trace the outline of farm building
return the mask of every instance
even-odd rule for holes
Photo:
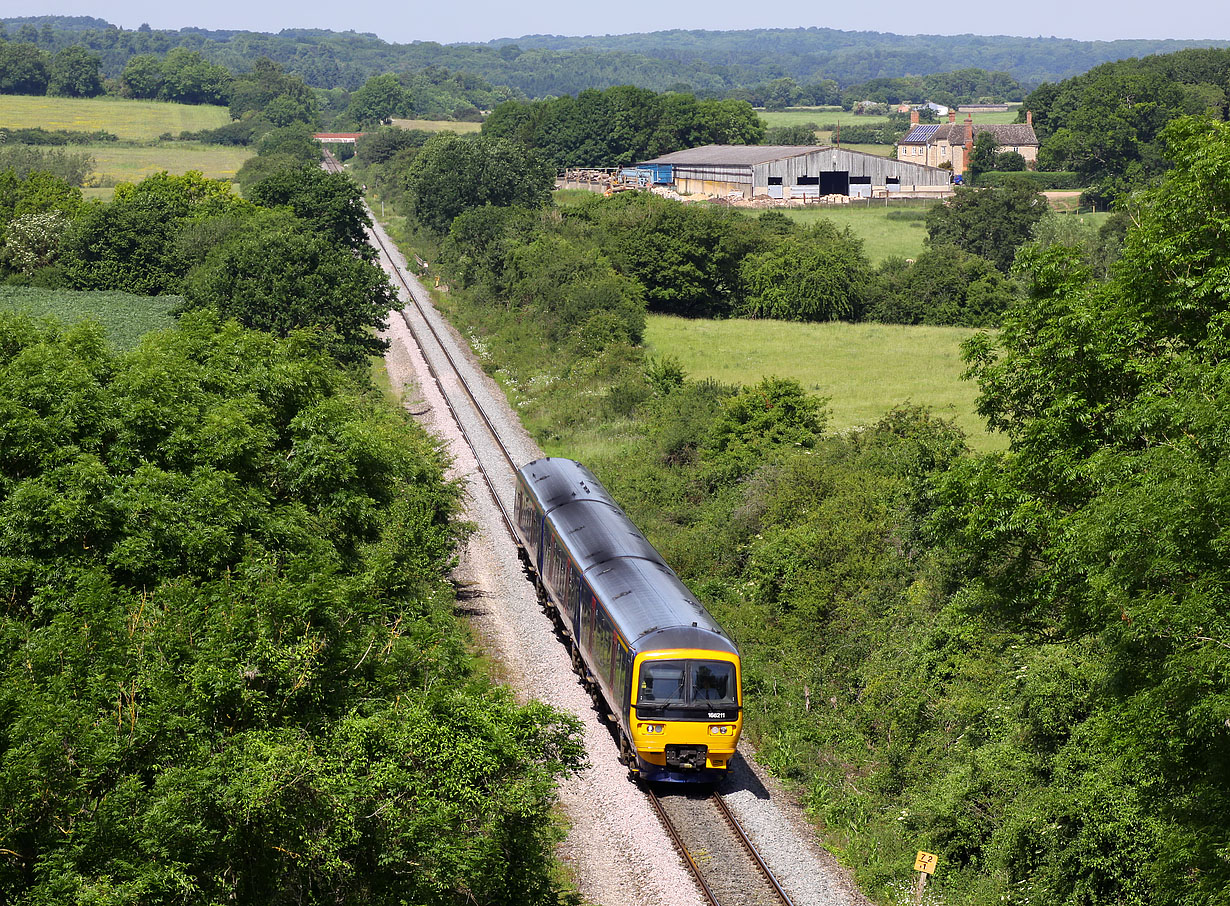
[[[993,134],[1000,152],[1013,151],[1020,153],[1030,168],[1035,164],[1040,145],[1032,126],[1032,113],[1027,111],[1025,124],[990,125],[973,123],[968,113],[964,123],[956,123],[954,111],[950,111],[948,125],[919,125],[916,116],[912,117],[911,131],[898,143],[898,158],[932,166],[949,163],[955,173],[964,173],[978,133],[989,132]]]
[[[834,146],[789,146],[710,145],[672,153],[638,165],[638,169],[654,169],[654,182],[671,184],[679,192],[729,196],[735,194],[748,198],[759,195],[781,198],[808,198],[834,194],[866,197],[888,193],[935,193],[946,190],[951,182],[951,172],[933,167],[891,159]]]

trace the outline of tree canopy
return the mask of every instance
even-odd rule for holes
[[[446,131],[436,135],[423,145],[404,176],[407,191],[413,203],[415,214],[424,225],[439,232],[447,232],[454,218],[468,210],[486,205],[507,206],[539,206],[546,202],[554,182],[554,171],[540,156],[515,142],[486,136],[464,137]]]
[[[950,244],[991,261],[1005,274],[1011,269],[1017,249],[1031,237],[1033,229],[1048,209],[1045,199],[1029,182],[1015,178],[1001,187],[985,189],[958,186],[951,200],[930,210],[926,217],[927,241],[930,246]]]
[[[1181,118],[1163,131],[1173,167],[1161,187],[1134,201],[1136,222],[1109,282],[1092,282],[1080,258],[1058,246],[1032,252],[1023,263],[1031,282],[1030,299],[1010,312],[997,339],[986,337],[970,344],[966,354],[983,390],[979,408],[1012,441],[1009,455],[964,469],[948,488],[955,499],[940,530],[960,538],[984,606],[1051,638],[1093,637],[1106,650],[1106,675],[1092,694],[1102,719],[1085,727],[1102,760],[1083,763],[1069,779],[1078,812],[1064,815],[1065,832],[1050,845],[1098,846],[1151,853],[1136,876],[1108,866],[1097,882],[1110,903],[1140,896],[1157,903],[1218,902],[1230,885],[1230,866],[1220,845],[1230,834],[1230,632],[1223,515],[1230,507],[1225,426],[1230,423],[1230,310],[1225,278],[1230,262],[1224,238],[1229,225],[1223,201],[1230,192],[1230,124]],[[1085,884],[1057,867],[1047,880],[1053,901],[1072,899]],[[1101,826],[1095,811],[1118,800],[1116,825]]]
[[[0,585],[7,603],[0,615],[0,754],[0,886],[13,903],[259,902],[273,904],[547,904],[559,901],[549,869],[552,782],[583,758],[574,721],[475,681],[445,579],[460,532],[453,518],[459,499],[433,443],[375,397],[364,394],[299,335],[281,339],[195,314],[122,357],[109,352],[96,326],[66,330],[0,314]]]

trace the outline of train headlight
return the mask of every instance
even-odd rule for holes
[[[642,724],[641,727],[646,734],[660,734],[664,732],[665,726],[662,724]]]
[[[725,725],[711,725],[708,732],[712,735],[729,735],[732,731],[732,727]]]

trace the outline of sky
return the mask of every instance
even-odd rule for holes
[[[742,0],[678,0],[670,4],[578,4],[547,0],[528,5],[490,0],[446,0],[434,3],[391,3],[387,0],[351,0],[328,3],[298,0],[217,0],[201,4],[171,3],[158,0],[2,0],[0,11],[6,17],[50,14],[95,16],[127,29],[147,23],[156,28],[175,29],[188,26],[273,32],[292,26],[375,33],[387,41],[483,42],[497,38],[546,33],[565,35],[616,34],[686,28],[717,30],[810,26],[904,34],[963,34],[1037,36],[1097,40],[1136,38],[1230,39],[1230,4],[1223,0],[1175,0],[1165,3],[1132,1],[1098,4],[1056,0],[963,4],[972,14],[963,16],[942,12],[913,0],[862,0],[840,4],[823,4],[810,0],[781,0],[765,8]]]

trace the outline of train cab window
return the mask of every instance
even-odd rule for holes
[[[735,666],[727,661],[692,661],[648,661],[643,663],[640,669],[637,698],[637,707],[658,708],[670,706],[681,706],[697,708],[711,708],[716,705],[727,707],[737,706]]]
[[[640,683],[638,691],[638,704],[643,704],[659,706],[667,704],[685,704],[685,663],[678,661],[650,661],[643,664],[640,671]]]
[[[730,704],[736,704],[735,695],[734,666],[728,662],[708,661],[690,662],[691,676],[691,700],[696,702]]]

